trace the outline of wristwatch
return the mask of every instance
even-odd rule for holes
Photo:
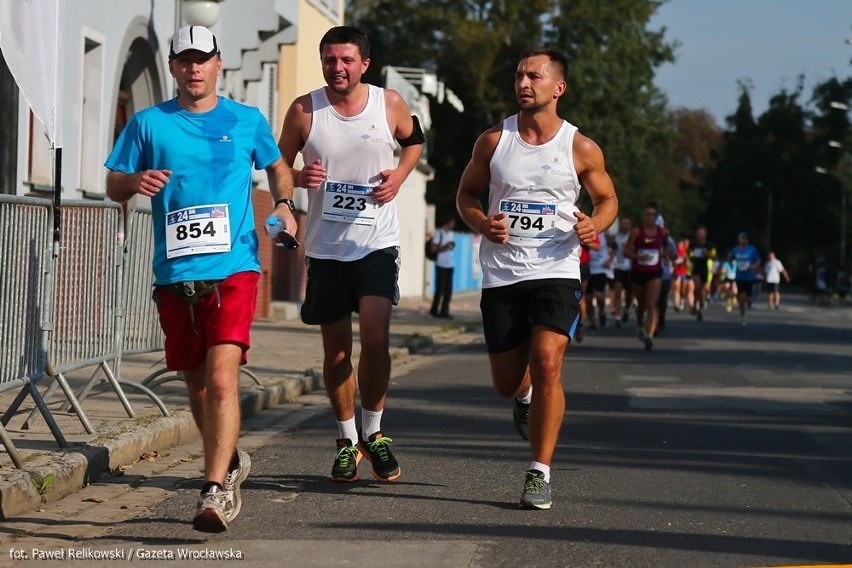
[[[289,198],[282,198],[284,199],[279,199],[275,201],[274,206],[276,207],[282,203],[287,205],[291,211],[295,211],[295,204],[293,200]]]

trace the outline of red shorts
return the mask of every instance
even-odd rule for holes
[[[230,276],[218,285],[218,296],[215,290],[209,293],[191,306],[171,293],[166,287],[158,286],[156,293],[160,323],[165,335],[165,351],[167,367],[172,370],[194,370],[204,364],[209,347],[220,344],[236,344],[242,348],[242,364],[247,363],[247,351],[250,346],[250,331],[255,311],[259,274],[255,272],[241,272]]]

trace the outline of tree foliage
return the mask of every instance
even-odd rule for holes
[[[677,43],[666,39],[666,30],[650,31],[649,23],[662,1],[656,0],[347,0],[347,21],[367,31],[373,45],[372,64],[366,80],[380,84],[382,66],[422,67],[434,73],[464,101],[465,113],[431,99],[430,162],[436,173],[427,190],[427,199],[436,205],[440,216],[453,211],[457,183],[478,134],[517,110],[512,84],[517,63],[524,50],[544,46],[561,48],[569,56],[568,89],[560,101],[559,113],[602,147],[620,199],[620,215],[637,219],[646,200],[655,199],[676,234],[691,234],[698,223],[706,225],[720,250],[732,246],[739,230],[747,230],[765,254],[770,246],[792,267],[805,267],[817,254],[839,263],[840,226],[849,213],[841,209],[841,191],[852,192],[852,137],[848,112],[835,103],[852,104],[852,79],[831,79],[816,87],[807,102],[802,81],[772,96],[767,111],[755,118],[747,79],[741,83],[737,108],[721,129],[703,109],[668,109],[666,98],[653,83],[658,67],[675,59]],[[852,248],[850,222],[846,222],[847,261]],[[814,166],[825,168],[831,175],[817,174]]]
[[[721,241],[731,247],[739,230],[751,232],[752,242],[765,252],[772,248],[803,276],[815,256],[824,256],[835,266],[840,263],[839,250],[841,219],[847,213],[841,210],[842,158],[852,152],[848,113],[831,108],[831,101],[847,104],[852,100],[852,78],[843,82],[832,79],[816,87],[809,105],[803,102],[803,79],[792,91],[782,90],[770,98],[768,110],[755,120],[747,87],[742,84],[738,108],[728,120],[716,166],[706,177],[707,205],[706,219]],[[829,140],[846,141],[846,150],[830,147]],[[823,167],[836,174],[827,176],[818,174],[815,167]]]
[[[372,81],[377,81],[382,65],[429,68],[464,100],[465,112],[460,116],[451,107],[432,101],[433,123],[429,161],[436,171],[426,196],[442,210],[452,208],[458,180],[479,134],[516,111],[513,83],[515,69],[522,53],[535,47],[548,46],[560,48],[569,56],[568,91],[560,104],[560,113],[602,146],[624,210],[638,211],[643,201],[659,191],[661,164],[671,143],[663,94],[653,85],[654,69],[673,58],[673,46],[665,42],[662,32],[649,32],[646,26],[660,3],[653,0],[528,0],[521,2],[506,0],[350,0],[347,4],[347,21],[369,33],[373,47]]]

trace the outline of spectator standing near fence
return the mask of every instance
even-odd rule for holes
[[[455,242],[454,238],[455,218],[451,216],[445,219],[432,237],[430,244],[435,255],[435,291],[430,310],[430,315],[437,318],[451,319],[450,308],[453,291],[454,257]]]
[[[203,26],[180,27],[170,44],[169,69],[178,86],[178,97],[137,113],[123,130],[108,159],[107,194],[113,201],[124,202],[136,195],[150,196],[153,213],[155,297],[165,338],[166,363],[169,369],[181,371],[186,382],[191,411],[201,434],[204,451],[204,480],[192,527],[202,532],[222,532],[241,510],[240,485],[250,472],[250,455],[236,447],[240,429],[239,367],[247,361],[260,267],[251,200],[253,167],[267,169],[270,191],[277,204],[275,213],[285,220],[288,231],[295,234],[296,222],[287,203],[292,196],[293,182],[265,118],[257,110],[216,95],[216,82],[223,66],[216,38]]]
[[[398,280],[400,235],[399,220],[395,199],[405,180],[419,162],[425,138],[418,122],[399,93],[360,82],[370,63],[369,38],[358,28],[343,26],[331,28],[321,39],[319,49],[325,86],[295,99],[286,113],[279,144],[286,163],[292,167],[300,150],[306,166],[293,172],[298,185],[307,189],[309,201],[306,238],[307,288],[301,314],[304,323],[320,326],[324,350],[323,379],[337,422],[339,437],[330,477],[337,482],[358,480],[357,465],[363,455],[371,462],[373,477],[380,481],[396,481],[402,471],[390,448],[392,439],[383,433],[381,426],[391,368],[389,345],[391,309],[399,300]],[[357,375],[352,363],[353,338],[352,313],[358,311],[361,347]],[[355,393],[360,393],[361,425],[360,435],[356,423]],[[394,149],[401,146],[398,164],[394,166]]]
[[[512,417],[520,435],[531,442],[531,456],[520,501],[521,508],[550,509],[551,503],[550,466],[565,413],[564,389],[561,376],[563,357],[578,320],[581,299],[579,245],[597,246],[596,236],[613,222],[619,205],[600,147],[557,114],[557,102],[566,89],[567,57],[559,51],[542,49],[525,52],[516,69],[514,87],[520,111],[483,133],[477,140],[460,182],[456,203],[462,217],[469,226],[483,235],[480,252],[483,275],[481,308],[494,388],[503,397],[516,399]],[[582,189],[587,190],[594,208],[591,216],[582,213],[576,205]],[[481,199],[487,188],[490,194],[484,211]]]

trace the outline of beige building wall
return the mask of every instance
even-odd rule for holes
[[[326,31],[332,27],[343,24],[344,0],[338,0],[339,7],[336,11],[340,16],[338,21],[331,20],[328,15],[315,7],[307,0],[299,0],[299,18],[296,44],[282,46],[278,82],[279,103],[278,114],[283,119],[291,102],[299,96],[324,85],[320,64],[319,43]],[[281,124],[277,124],[275,130],[276,137],[280,134]]]

